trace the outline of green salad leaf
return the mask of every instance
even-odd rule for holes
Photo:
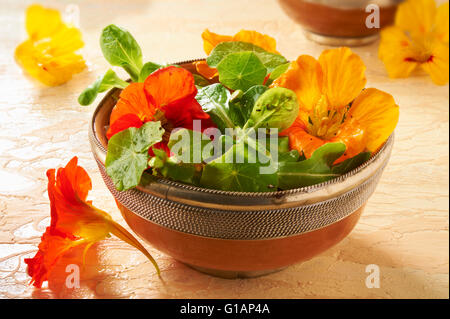
[[[130,32],[129,32],[124,29],[112,24],[103,29],[100,39],[100,44],[104,57],[111,65],[123,67],[131,77],[134,82],[138,81],[142,66],[142,53],[140,47]]]
[[[156,143],[161,141],[164,131],[160,122],[148,122],[139,128],[131,127],[112,136],[108,143],[107,154],[105,164],[107,173],[111,178],[117,190],[121,191],[131,189],[139,184],[143,172],[147,169],[149,157],[148,152],[149,148]]]
[[[194,164],[184,163],[180,162],[178,158],[174,157],[168,157],[165,151],[160,149],[152,148],[154,155],[149,161],[149,166],[152,168],[153,174],[152,176],[161,177],[161,176],[172,180],[189,184],[195,184],[194,178],[196,177],[196,168]],[[143,182],[141,179],[141,185]]]
[[[268,90],[259,97],[255,104],[249,119],[243,128],[277,128],[280,132],[290,127],[296,118],[299,110],[297,97],[295,93],[287,88],[276,87]]]
[[[278,151],[281,155],[281,153],[285,153],[290,151],[289,142],[289,137],[287,136],[282,136],[278,137]]]
[[[171,157],[164,163],[163,167],[158,170],[163,177],[176,181],[188,184],[196,184],[195,180],[196,176],[196,168],[194,164],[185,163],[181,163]]]
[[[302,159],[299,152],[296,150],[292,150],[290,151],[282,153],[279,153],[278,160],[279,163],[286,162],[297,162],[301,160],[303,160]]]
[[[241,97],[231,101],[230,105],[230,109],[234,115],[232,118],[236,126],[243,127],[250,117],[252,111],[255,104],[258,99],[264,92],[268,90],[268,87],[264,85],[255,85],[250,88],[244,93],[243,93]]]
[[[84,106],[89,105],[93,103],[98,94],[106,91],[114,87],[123,89],[129,85],[129,83],[120,79],[115,72],[110,68],[104,75],[100,77],[90,86],[83,91],[78,98],[79,104]]]
[[[368,160],[370,159],[371,153],[369,152],[362,152],[357,155],[342,162],[334,166],[333,165],[332,172],[334,173],[342,175],[358,167]]]
[[[283,74],[287,71],[291,63],[289,63],[291,62],[280,65],[273,70],[270,74],[269,78],[266,83],[267,86],[271,85],[271,84]]]
[[[216,83],[205,87],[200,89],[197,94],[196,98],[198,102],[201,106],[204,112],[208,113],[212,119],[219,129],[223,132],[225,128],[234,128],[235,126],[230,113],[229,101],[231,96],[230,92],[220,83]]]
[[[221,157],[205,165],[199,184],[203,187],[228,191],[255,192],[267,192],[276,190],[278,182],[278,178],[276,173],[268,174],[260,174],[260,168],[267,165],[257,160],[253,159],[253,163],[249,151],[250,146],[246,143],[241,142],[236,144]],[[243,158],[243,163],[236,162],[238,157]]]
[[[217,45],[210,54],[206,61],[209,66],[214,68],[218,67],[221,62],[230,54],[234,53],[247,52],[252,52],[259,58],[262,63],[267,69],[270,74],[273,70],[277,67],[288,62],[284,57],[278,54],[272,53],[265,50],[260,47],[250,43],[237,41],[231,42],[223,42]]]
[[[345,144],[341,143],[328,143],[315,150],[315,151],[309,159],[298,162],[280,162],[278,168],[279,188],[284,189],[290,189],[313,185],[326,181],[339,176],[341,174],[332,171],[332,164],[345,152],[346,148]]]
[[[218,64],[217,68],[219,75],[219,81],[224,85],[233,90],[240,90],[245,91],[255,85],[263,84],[265,78],[267,73],[267,69],[256,55],[252,52],[247,51],[245,52],[238,52],[229,54]]]

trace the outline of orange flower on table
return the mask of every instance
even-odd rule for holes
[[[293,125],[281,134],[289,136],[290,146],[309,158],[316,149],[328,142],[343,142],[347,148],[345,153],[337,162],[350,158],[364,151],[376,152],[387,139],[395,128],[399,117],[399,109],[391,95],[373,88],[364,89],[366,83],[365,66],[360,57],[352,52],[348,47],[324,51],[318,60],[308,55],[303,55],[291,64],[290,68],[273,83],[272,87],[283,87],[293,90],[297,95],[299,103],[299,114]]]
[[[146,122],[156,120],[160,120],[168,133],[173,129],[181,127],[189,129],[193,129],[193,120],[201,120],[202,130],[215,126],[208,114],[204,112],[195,98],[197,91],[195,84],[193,75],[187,70],[173,66],[169,66],[155,72],[148,76],[144,83],[132,83],[121,92],[119,100],[112,111],[110,118],[110,127],[107,133],[107,137],[110,138],[115,134],[130,127],[140,127]]]
[[[445,85],[449,80],[449,3],[447,2],[437,7],[434,0],[409,0],[399,5],[396,15],[395,25],[384,29],[381,33],[381,40],[379,48],[379,57],[384,63],[388,73],[391,78],[404,78],[409,76],[415,69],[419,67],[429,74],[434,83],[440,85]]]
[[[276,40],[268,35],[262,34],[256,31],[241,30],[233,36],[221,35],[211,32],[207,28],[202,34],[203,44],[205,53],[209,55],[215,47],[219,44],[223,42],[228,42],[237,41],[250,43],[260,47],[266,51],[278,54],[280,53],[276,49]],[[194,62],[197,72],[203,76],[208,79],[211,79],[219,75],[218,74],[217,69],[209,67],[206,61],[197,61],[199,62]]]
[[[49,274],[60,258],[69,250],[80,245],[86,245],[85,252],[95,243],[108,237],[113,234],[141,251],[153,264],[159,273],[159,269],[154,259],[136,239],[124,228],[112,220],[111,216],[105,212],[92,206],[91,202],[86,200],[88,193],[92,187],[91,180],[85,170],[77,164],[78,158],[74,157],[64,168],[59,168],[56,173],[55,169],[47,170],[48,184],[48,192],[51,208],[51,223],[41,238],[38,251],[34,257],[24,260],[28,267],[28,274],[32,277],[31,282],[35,287],[41,287],[42,283],[48,279]]]
[[[63,23],[60,13],[56,10],[45,8],[39,5],[31,5],[26,12],[26,28],[29,39],[19,45],[15,51],[15,57],[17,61],[26,71],[32,77],[49,86],[56,86],[64,83],[70,80],[73,74],[81,72],[85,67],[85,63],[81,55],[74,53],[79,49],[83,47],[80,31],[76,28]]]

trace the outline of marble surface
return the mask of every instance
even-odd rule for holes
[[[46,191],[46,170],[64,164],[76,154],[93,180],[94,188],[90,195],[95,205],[111,213],[115,220],[126,226],[97,169],[88,144],[87,127],[94,106],[80,107],[76,101],[78,94],[108,67],[100,51],[98,40],[102,28],[112,22],[130,30],[142,47],[146,61],[173,62],[204,56],[200,34],[205,27],[219,33],[232,34],[242,28],[259,30],[277,38],[279,51],[292,60],[302,53],[318,56],[325,47],[312,43],[305,39],[301,29],[282,12],[275,0],[138,0],[40,1],[45,4],[64,10],[68,4],[77,4],[80,10],[80,24],[86,44],[83,53],[90,67],[65,85],[49,89],[27,77],[14,62],[13,54],[15,46],[25,38],[24,11],[30,1],[2,0],[0,18],[0,206],[0,298],[299,298],[449,298],[449,280],[448,185],[449,173],[449,88],[434,86],[428,77],[420,73],[403,80],[390,80],[377,56],[377,44],[354,49],[367,64],[368,86],[384,90],[394,95],[401,111],[392,158],[375,193],[371,198],[357,227],[343,242],[312,260],[264,277],[242,280],[219,279],[199,273],[146,245],[157,260],[162,270],[162,280],[157,277],[151,264],[139,252],[114,238],[98,243],[88,254],[87,263],[81,274],[82,281],[80,289],[69,289],[64,286],[65,266],[80,253],[76,251],[65,256],[42,289],[30,287],[23,259],[35,254],[41,233],[49,222],[49,203]],[[375,264],[380,267],[381,279],[380,288],[368,289],[365,284],[367,264]]]

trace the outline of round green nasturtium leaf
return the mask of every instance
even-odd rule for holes
[[[267,69],[256,55],[252,52],[238,52],[236,53],[232,53],[228,55],[221,61],[217,67],[219,74],[219,81],[230,89],[246,91],[252,86],[262,84],[267,74]]]
[[[136,187],[139,183],[142,175],[148,166],[149,156],[148,151],[151,146],[161,141],[165,130],[161,126],[160,122],[147,122],[139,128],[132,127],[122,131],[112,136],[108,143],[107,155],[105,163],[106,171],[114,183],[117,190],[122,191]]]
[[[284,57],[278,54],[269,52],[260,47],[250,43],[237,41],[233,41],[229,42],[223,42],[217,45],[213,50],[207,59],[207,62],[210,67],[217,67],[226,56],[232,53],[243,52],[252,52],[260,59],[263,64],[268,70],[268,72],[272,72],[274,70],[279,66],[288,62]]]

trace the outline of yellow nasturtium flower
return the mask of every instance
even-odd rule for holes
[[[345,154],[336,161],[341,162],[346,159],[351,158],[364,151],[375,152],[382,146],[395,129],[399,118],[399,108],[391,95],[375,88],[369,88],[365,89],[366,81],[365,73],[366,67],[360,57],[347,47],[323,51],[318,60],[308,55],[300,55],[297,60],[292,62],[288,70],[272,83],[271,87],[283,87],[294,91],[297,95],[299,103],[299,114],[292,126],[281,133],[288,136],[291,148],[310,158],[316,149],[327,143],[340,142],[345,144],[347,148]]]
[[[84,44],[81,38],[81,33],[78,29],[63,22],[60,14],[57,10],[45,8],[39,5],[31,5],[26,12],[26,28],[29,38],[17,47],[15,53],[15,57],[17,61],[32,77],[49,86],[56,86],[64,83],[70,80],[73,74],[81,72],[85,67],[85,62],[81,55],[75,53],[78,49],[82,48]]]
[[[419,66],[430,75],[434,83],[440,85],[445,85],[449,80],[449,3],[447,2],[438,7],[434,0],[408,0],[399,5],[396,15],[395,25],[382,30],[381,35],[381,40],[379,48],[379,57],[384,63],[388,73],[391,78],[404,78],[409,76],[413,70]]]
[[[269,52],[275,53],[279,53],[276,49],[276,40],[268,35],[262,34],[256,31],[241,30],[233,36],[221,35],[211,32],[207,28],[202,34],[203,44],[205,53],[209,55],[216,46],[222,42],[226,42],[237,41],[250,43],[260,47],[265,50]],[[194,62],[198,73],[207,78],[211,79],[218,75],[218,71],[214,68],[210,68],[205,61]]]

